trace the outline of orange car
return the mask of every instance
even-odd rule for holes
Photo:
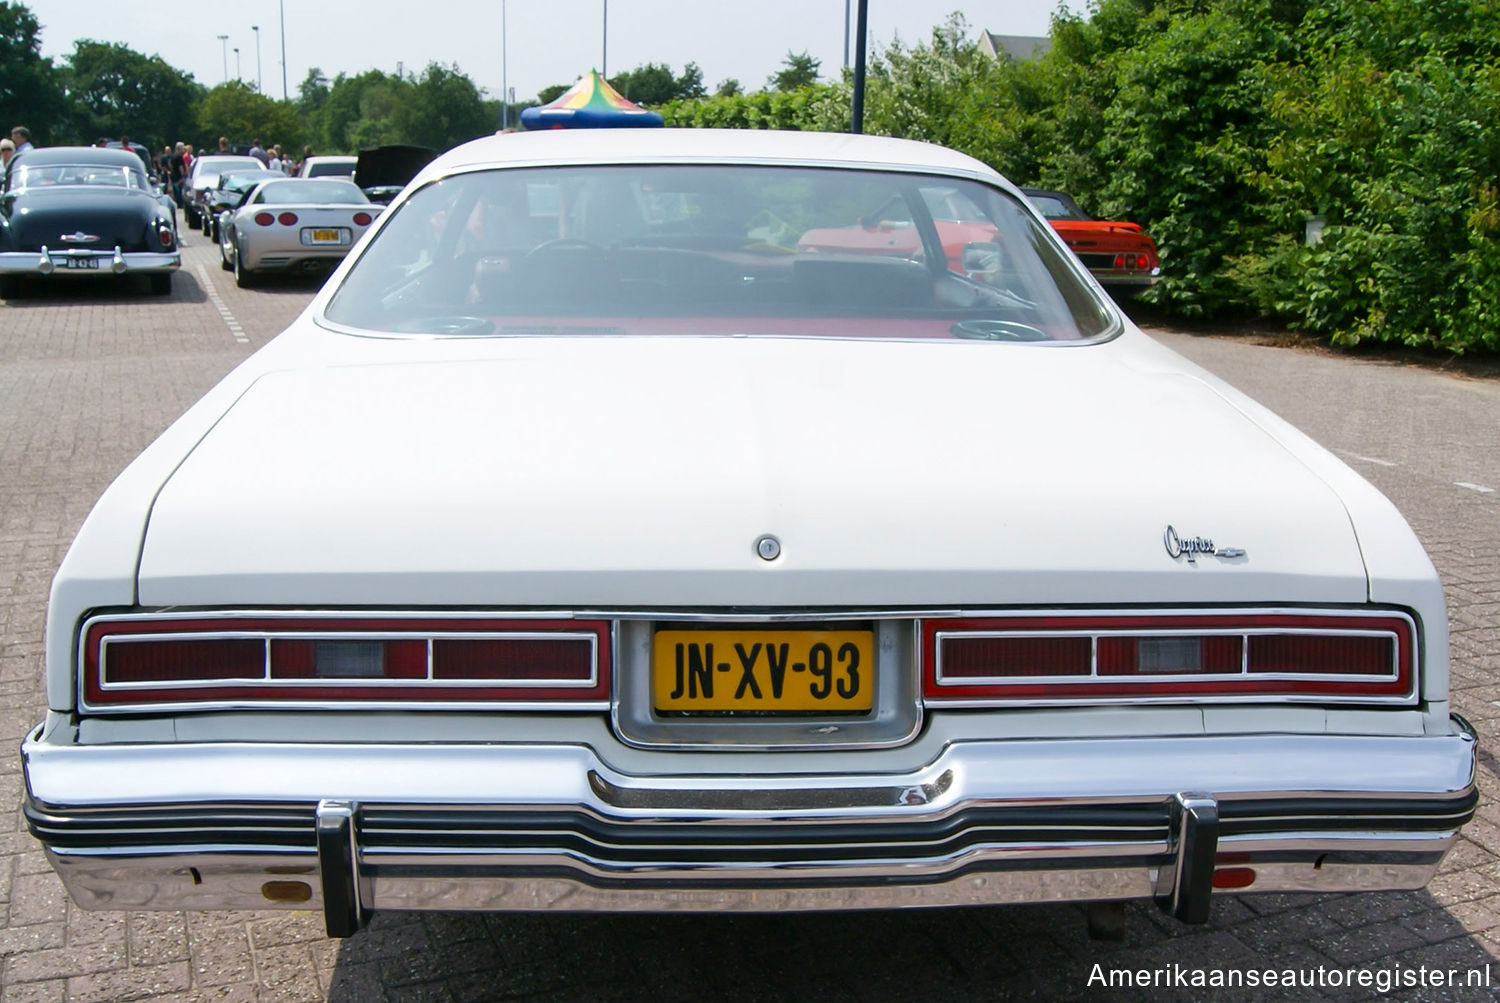
[[[1160,270],[1156,244],[1137,223],[1096,220],[1084,213],[1070,196],[1062,192],[1025,188],[1022,192],[1043,215],[1100,283],[1109,288],[1136,291],[1153,285],[1159,278]]]

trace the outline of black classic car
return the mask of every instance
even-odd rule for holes
[[[84,147],[53,147],[26,151],[13,158],[0,187],[0,297],[15,297],[25,279],[136,274],[147,275],[153,294],[170,294],[172,273],[182,264],[173,215],[154,188],[139,158],[129,151]]]

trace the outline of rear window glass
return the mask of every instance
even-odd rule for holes
[[[739,334],[963,339],[1023,342],[1080,340],[1103,334],[1113,321],[1043,228],[1008,194],[977,182],[932,176],[852,170],[739,166],[638,166],[491,170],[459,175],[426,186],[401,205],[345,277],[325,312],[331,322],[375,331],[465,335],[630,333]]]
[[[256,203],[284,205],[311,205],[365,203],[369,201],[360,189],[346,181],[326,181],[289,179],[284,181],[271,182],[264,185],[255,198]]]

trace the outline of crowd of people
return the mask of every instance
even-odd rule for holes
[[[138,152],[147,162],[150,169],[170,191],[175,201],[181,206],[183,186],[197,155],[193,145],[179,141],[162,149],[160,153],[148,153],[122,134],[119,143],[121,148]],[[257,136],[247,151],[232,150],[228,137],[220,136],[217,145],[217,154],[228,154],[242,151],[258,160],[266,169],[296,176],[304,159],[312,155],[312,146],[305,146],[301,158],[284,155],[280,144],[265,146]],[[17,125],[12,128],[9,138],[0,139],[0,175],[7,169],[13,157],[33,147],[30,130],[25,126]],[[101,137],[95,145],[101,147],[111,145],[111,141]]]

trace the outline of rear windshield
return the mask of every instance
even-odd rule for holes
[[[352,176],[355,166],[355,161],[316,161],[308,164],[307,177],[346,176]]]
[[[732,166],[635,166],[490,170],[454,176],[424,187],[398,208],[349,272],[325,312],[332,322],[375,331],[458,335],[670,333],[971,339],[1015,342],[1068,341],[1097,337],[1112,325],[1111,315],[1078,276],[1047,231],[1007,193],[976,182],[939,176],[812,168]]]
[[[21,165],[11,182],[11,187],[16,188],[86,185],[85,186],[145,189],[144,178],[128,168],[116,166],[78,164],[68,165],[53,164],[39,166]]]
[[[264,185],[254,200],[257,204],[311,205],[368,203],[368,199],[359,188],[346,181],[326,181],[289,179],[284,181],[271,182]]]

